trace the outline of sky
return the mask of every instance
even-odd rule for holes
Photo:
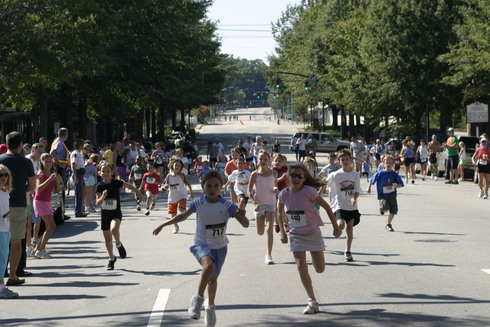
[[[213,5],[209,8],[208,17],[212,20],[217,22],[219,35],[222,43],[221,52],[249,60],[261,59],[268,64],[267,56],[274,54],[275,41],[272,36],[271,27],[271,22],[275,23],[280,16],[282,12],[286,10],[288,4],[298,4],[301,0],[214,0]]]

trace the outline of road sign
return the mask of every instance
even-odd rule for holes
[[[482,103],[476,102],[467,106],[467,123],[486,123],[489,121],[488,106],[489,105]]]

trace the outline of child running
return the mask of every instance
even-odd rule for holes
[[[187,186],[189,190],[190,196],[192,198],[194,198],[192,188],[185,175],[181,171],[183,167],[183,162],[179,159],[172,159],[169,166],[170,173],[166,176],[165,181],[163,188],[165,190],[169,190],[168,195],[168,212],[173,219],[177,214],[177,208],[180,212],[184,212],[186,210],[187,198],[187,192],[185,188]],[[176,222],[172,233],[177,234],[179,231],[179,226]]]
[[[279,153],[275,153],[272,155],[273,163],[272,170],[277,172],[277,183],[279,192],[281,191],[289,185],[289,180],[287,172],[288,171],[288,167],[286,163],[288,159],[283,155]],[[278,234],[280,231],[279,225],[275,222],[274,227],[275,230]],[[290,231],[289,230],[287,225],[285,225],[286,232]]]
[[[51,196],[52,192],[56,193],[60,193],[60,184],[62,180],[61,176],[54,172],[52,155],[45,153],[41,155],[39,165],[39,170],[37,173],[36,188],[33,205],[36,216],[41,218],[44,222],[47,230],[44,232],[40,241],[35,248],[35,257],[39,259],[50,259],[51,255],[44,250],[48,241],[53,234],[56,227],[53,217],[53,210],[51,204]]]
[[[362,176],[366,176],[367,183],[368,181],[369,183],[369,179],[370,171],[372,167],[369,156],[368,154],[365,158],[364,162],[362,164]]]
[[[147,197],[146,204],[146,208],[145,215],[149,215],[151,210],[155,209],[156,201],[158,196],[159,190],[159,186],[161,185],[162,181],[160,177],[160,174],[156,172],[154,163],[148,162],[147,166],[148,172],[143,175],[140,187],[139,188],[140,191],[144,189]]]
[[[121,259],[126,258],[127,253],[120,239],[120,227],[122,219],[122,215],[120,203],[120,192],[122,187],[127,188],[137,194],[141,201],[145,200],[143,194],[131,184],[125,182],[121,180],[114,179],[112,176],[112,167],[107,163],[100,163],[100,173],[102,180],[98,185],[96,191],[96,202],[97,206],[101,206],[101,227],[105,241],[105,245],[109,256],[109,261],[107,266],[107,270],[113,270],[117,259],[114,255],[113,250],[112,238],[114,237],[115,243]]]
[[[258,167],[251,175],[248,190],[249,198],[253,201],[255,208],[256,226],[258,235],[263,235],[265,228],[267,233],[266,244],[267,242],[267,252],[265,258],[265,264],[274,264],[274,262],[271,254],[273,245],[273,227],[276,204],[276,194],[278,193],[277,182],[277,172],[273,171],[269,166],[271,158],[269,153],[263,150],[259,150],[257,159]],[[255,186],[255,194],[252,192]]]
[[[346,229],[346,248],[344,255],[347,262],[354,261],[351,252],[351,247],[353,239],[353,227],[360,222],[360,215],[357,204],[357,199],[361,191],[359,173],[352,170],[352,156],[349,150],[344,149],[339,152],[338,159],[342,167],[342,169],[330,174],[327,179],[328,185],[330,189],[331,205],[332,209],[335,213],[338,225],[341,230]]]
[[[136,158],[135,163],[131,169],[129,177],[129,182],[134,185],[137,189],[140,189],[146,170],[143,163],[143,157],[142,157],[138,155]],[[137,195],[138,194],[135,194],[136,206],[137,211],[141,211],[140,200]]]
[[[9,206],[10,193],[12,189],[12,179],[10,170],[4,165],[0,163],[0,270],[2,273],[6,271],[9,255],[9,249],[11,233],[10,232],[10,204]],[[0,279],[0,299],[10,299],[17,298],[19,294],[8,289],[5,285],[3,276]]]
[[[377,184],[377,191],[380,208],[380,213],[382,216],[385,212],[389,212],[386,228],[388,231],[393,232],[394,230],[391,223],[398,211],[397,198],[397,193],[396,189],[404,186],[402,179],[393,169],[394,163],[394,158],[390,155],[386,155],[382,158],[386,169],[378,172],[371,177],[367,190],[367,194],[371,192],[371,185]]]
[[[203,176],[201,183],[205,196],[192,202],[189,209],[175,216],[170,220],[162,224],[153,231],[153,235],[158,235],[163,227],[169,226],[186,220],[192,213],[196,212],[196,232],[190,250],[201,265],[202,269],[199,282],[197,294],[192,297],[191,301],[191,305],[188,310],[189,316],[193,319],[199,319],[204,301],[204,294],[207,287],[208,292],[208,304],[204,321],[207,326],[215,326],[216,322],[215,307],[215,300],[217,289],[217,279],[220,273],[226,257],[228,240],[226,236],[227,222],[230,217],[235,217],[242,226],[246,228],[249,226],[249,222],[245,214],[245,210],[237,208],[236,205],[220,196],[220,192],[223,186],[223,181],[221,175],[215,171],[211,171]]]
[[[248,186],[250,179],[251,174],[249,170],[245,168],[246,162],[242,157],[238,157],[235,161],[236,169],[232,171],[228,178],[228,182],[224,186],[224,190],[228,186],[234,183],[233,190],[238,200],[238,207],[244,210],[249,198],[247,194]]]
[[[195,171],[198,181],[199,183],[201,178],[200,174],[204,167],[203,166],[202,156],[198,156],[195,162],[194,167]]]
[[[297,163],[289,166],[289,174],[291,181],[291,185],[279,193],[277,205],[278,214],[276,218],[281,229],[281,241],[285,244],[289,241],[286,232],[283,226],[286,222],[289,228],[290,251],[293,252],[299,274],[304,287],[309,298],[307,303],[307,307],[303,310],[303,314],[313,314],[319,312],[319,306],[314,292],[311,278],[308,272],[308,266],[306,260],[306,251],[310,251],[313,266],[318,274],[325,271],[324,243],[320,227],[324,225],[319,213],[314,204],[317,203],[325,209],[333,227],[333,235],[338,238],[342,232],[338,226],[333,211],[324,199],[320,196],[318,191],[325,183],[322,179],[312,177],[307,167],[301,163]],[[288,211],[283,210],[285,205]]]

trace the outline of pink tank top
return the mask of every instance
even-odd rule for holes
[[[256,202],[260,205],[269,204],[276,204],[276,195],[273,189],[274,185],[274,173],[269,176],[264,176],[257,174],[255,187],[256,191],[255,198]]]
[[[53,188],[55,184],[55,181],[53,181],[50,183],[40,192],[36,189],[34,199],[40,201],[50,201]],[[43,177],[42,182],[43,184],[49,177],[48,175],[43,173]]]

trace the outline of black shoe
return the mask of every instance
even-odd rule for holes
[[[116,256],[115,258],[114,256],[114,260],[109,260],[107,267],[107,270],[114,270],[114,265],[117,260]]]
[[[454,184],[458,184],[460,183],[456,180],[455,180],[451,183]]]
[[[116,246],[117,249],[119,253],[121,259],[123,259],[127,257],[127,253],[122,243],[121,243],[119,247]]]
[[[28,271],[23,271],[22,273],[18,273],[17,276],[20,277],[28,277],[33,275],[33,273]]]
[[[64,216],[64,220],[68,220],[71,219],[71,216],[65,215]]]
[[[345,251],[344,254],[346,263],[347,262],[352,262],[353,260],[353,258],[351,254],[351,251]]]
[[[391,232],[394,232],[394,230],[391,224],[386,224],[386,229]]]
[[[384,210],[380,208],[379,211],[382,216],[383,214],[384,216],[385,212]]]
[[[452,184],[452,181],[449,180],[444,183],[446,184]]]
[[[80,214],[76,214],[75,217],[87,217],[87,214],[83,213],[78,213]]]

